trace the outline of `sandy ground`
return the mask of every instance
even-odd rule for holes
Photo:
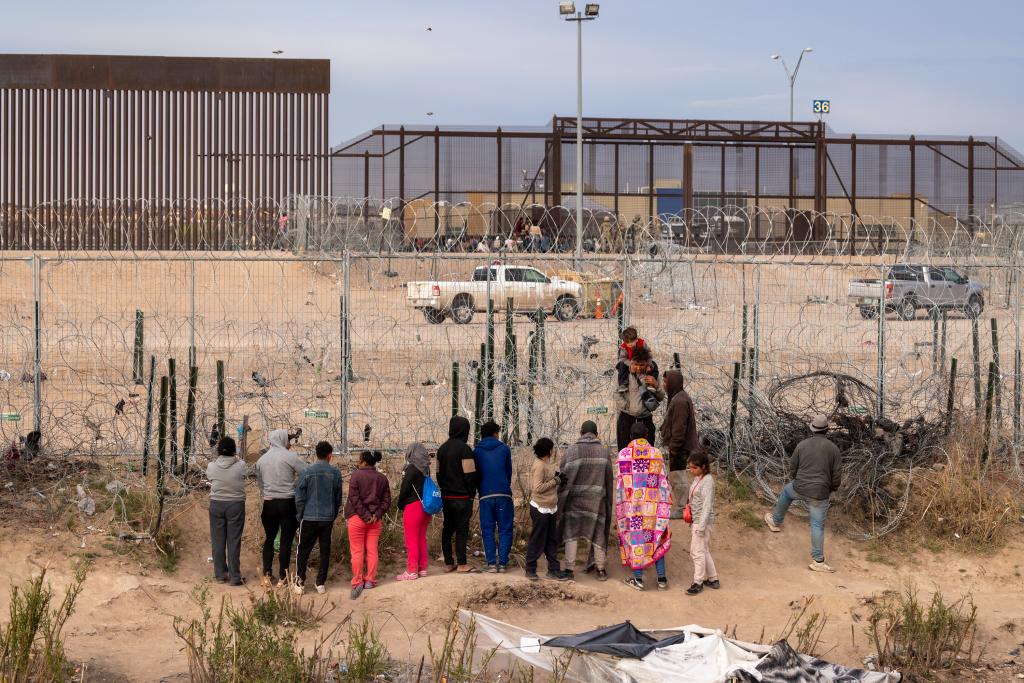
[[[920,550],[903,557],[887,551],[885,542],[873,547],[829,534],[826,547],[828,559],[839,571],[829,576],[808,571],[808,532],[805,520],[791,518],[780,535],[749,528],[730,517],[730,506],[723,506],[715,530],[713,549],[723,588],[691,597],[684,593],[692,572],[687,549],[689,535],[683,522],[673,522],[674,544],[668,556],[669,592],[637,592],[621,583],[625,573],[616,559],[610,563],[610,581],[601,584],[577,568],[578,580],[565,591],[583,600],[533,600],[524,605],[508,606],[493,600],[476,609],[501,620],[547,634],[572,633],[628,619],[641,628],[673,627],[693,623],[725,629],[743,639],[771,638],[781,630],[797,601],[814,596],[814,608],[828,615],[820,649],[830,660],[856,666],[872,649],[865,632],[869,597],[914,584],[925,593],[939,589],[948,599],[970,593],[979,609],[979,644],[984,645],[986,659],[1003,667],[988,680],[1005,680],[1024,666],[1004,668],[1021,646],[1024,629],[1024,580],[1021,567],[1024,544],[1019,538],[997,554],[983,557]],[[88,681],[187,681],[187,663],[172,627],[174,617],[195,614],[189,595],[196,585],[207,582],[216,601],[223,597],[245,604],[255,586],[259,535],[253,520],[256,500],[249,500],[250,523],[244,542],[243,569],[249,585],[239,589],[209,583],[205,499],[197,493],[187,506],[176,508],[176,523],[182,530],[182,560],[173,575],[106,549],[103,515],[76,521],[74,534],[63,524],[45,529],[19,524],[5,514],[0,542],[0,583],[17,584],[45,566],[55,587],[65,586],[82,557],[95,555],[86,585],[66,634],[69,656],[85,666]],[[333,567],[327,596],[307,599],[337,605],[321,625],[326,632],[351,612],[356,619],[368,613],[381,628],[393,658],[416,663],[425,654],[428,637],[439,638],[448,610],[497,585],[529,586],[518,567],[505,575],[451,576],[433,572],[428,578],[405,584],[392,581],[397,567],[389,567],[380,586],[355,602],[348,600],[348,567]],[[10,595],[0,591],[0,610],[6,613]]]

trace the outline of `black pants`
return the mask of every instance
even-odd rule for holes
[[[647,427],[648,432],[647,441],[653,444],[655,443],[655,426],[652,416],[641,419],[620,411],[618,416],[616,428],[617,430],[617,446],[619,451],[625,448],[631,441],[631,430],[634,424],[641,423]]]
[[[280,530],[280,536],[279,577],[283,579],[286,575],[290,565],[290,558],[293,541],[298,527],[297,512],[294,498],[264,500],[261,515],[261,520],[266,536],[262,551],[262,567],[263,575],[271,576],[274,556],[274,540]]]
[[[469,529],[473,506],[473,499],[443,499],[442,549],[445,565],[452,566],[456,564],[460,566],[467,564],[467,547],[469,535]],[[452,537],[455,541],[454,558],[452,548]]]
[[[240,550],[245,521],[245,500],[229,501],[210,500],[209,509],[211,545],[216,580],[237,582],[241,580],[240,566]]]
[[[330,557],[333,525],[333,521],[319,521],[305,520],[300,523],[299,534],[299,543],[297,555],[297,575],[300,586],[305,583],[309,557],[315,542],[319,547],[319,564],[316,583],[317,586],[325,585],[328,573]]]
[[[535,573],[537,569],[537,562],[541,554],[545,555],[549,571],[558,572],[560,568],[558,557],[559,540],[557,534],[555,514],[543,513],[531,505],[529,509],[532,523],[532,528],[526,551],[525,568],[527,572]]]

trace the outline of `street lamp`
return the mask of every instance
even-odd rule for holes
[[[577,110],[576,133],[576,237],[575,256],[578,261],[582,256],[583,232],[583,169],[582,124],[582,22],[597,19],[599,12],[599,3],[586,3],[583,12],[577,12],[574,2],[559,2],[559,11],[566,21],[576,22],[577,26]]]
[[[778,54],[771,55],[772,60],[781,62],[785,70],[790,87],[790,122],[794,122],[794,91],[796,78],[804,55],[813,51],[812,47],[806,47],[801,52],[795,67],[791,74],[784,59]]]

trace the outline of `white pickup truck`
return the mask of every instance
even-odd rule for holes
[[[427,322],[440,325],[449,315],[456,324],[468,324],[476,313],[487,310],[488,294],[496,311],[504,311],[508,299],[512,298],[515,311],[530,315],[539,310],[552,313],[559,321],[572,321],[581,312],[582,286],[578,283],[558,278],[550,278],[536,268],[520,266],[492,265],[475,268],[471,281],[462,282],[444,281],[407,282],[407,301],[410,306],[423,312]]]

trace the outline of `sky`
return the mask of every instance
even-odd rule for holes
[[[769,57],[779,52],[792,67],[804,46],[814,48],[803,61],[796,84],[796,119],[811,120],[812,99],[830,99],[829,125],[839,133],[995,136],[1024,151],[1024,45],[1018,35],[1024,20],[1024,3],[1017,0],[933,0],[929,2],[805,0],[692,2],[684,0],[611,0],[601,3],[600,18],[584,25],[584,114],[589,116],[708,119],[788,119],[789,85],[782,65]],[[296,0],[286,3],[261,0],[89,0],[0,0],[0,51],[18,53],[120,54],[183,56],[273,57],[272,50],[283,50],[282,58],[330,58],[332,84],[330,138],[335,145],[380,124],[449,125],[545,125],[553,115],[575,115],[575,26],[559,19],[556,0],[436,0],[372,2]]]

